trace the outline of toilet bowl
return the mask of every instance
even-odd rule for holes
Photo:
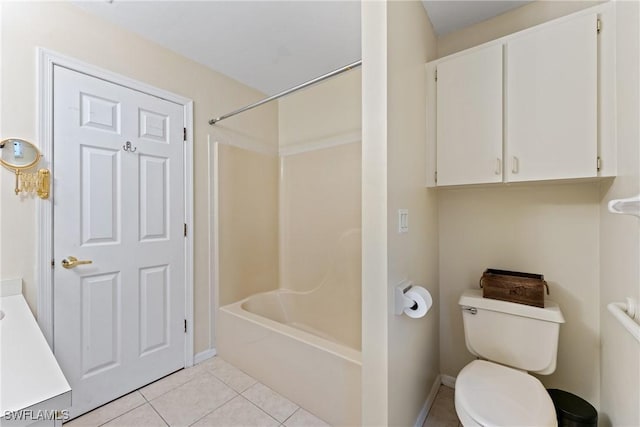
[[[556,415],[553,403],[545,388],[539,380],[524,372],[483,360],[476,360],[465,366],[456,379],[455,400],[455,405],[458,416],[464,426],[557,426]]]
[[[482,298],[481,291],[468,290],[461,297],[459,303],[462,309],[466,345],[470,352],[483,360],[474,360],[463,368],[457,376],[455,388],[455,409],[464,427],[479,426],[546,426],[557,427],[556,415],[553,403],[543,384],[529,373],[549,374],[555,371],[559,330],[559,325],[565,321],[556,303],[545,300],[545,309],[513,303]]]

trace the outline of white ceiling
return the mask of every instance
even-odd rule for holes
[[[483,0],[422,0],[424,6],[429,16],[435,31],[438,36],[444,35],[504,13],[510,10],[524,5],[531,2],[531,0],[526,1],[512,0],[491,1]]]
[[[246,1],[231,0],[223,1],[140,1],[108,0],[104,1],[74,1],[75,5],[237,80],[264,93],[271,95],[361,59],[360,40],[360,0],[330,0]],[[486,19],[529,2],[527,1],[494,1],[422,0],[437,33],[441,35]]]
[[[139,34],[157,43],[265,93],[272,94],[296,85],[360,59],[360,3],[356,1],[126,1],[116,0],[111,3],[102,1],[73,2],[79,7]]]

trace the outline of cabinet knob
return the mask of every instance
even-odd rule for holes
[[[497,158],[496,160],[496,164],[495,173],[496,175],[500,175],[502,172],[502,162],[500,158]]]
[[[517,174],[519,171],[519,161],[518,157],[514,156],[512,158],[512,173]]]

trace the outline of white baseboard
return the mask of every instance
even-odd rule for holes
[[[217,353],[215,348],[213,348],[197,353],[194,357],[194,365],[202,362],[210,358],[214,357]]]
[[[450,388],[455,388],[456,377],[451,376],[447,375],[440,375],[443,386],[444,385]]]
[[[438,375],[433,383],[430,391],[417,419],[414,427],[422,427],[435,400],[439,388],[442,383],[441,375]]]

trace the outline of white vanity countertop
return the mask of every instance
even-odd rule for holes
[[[71,389],[58,364],[24,298],[20,293],[16,295],[0,297],[0,309],[5,315],[0,321],[0,421],[5,415],[6,411],[17,411],[25,409],[52,409],[59,410],[68,409],[71,405]]]

